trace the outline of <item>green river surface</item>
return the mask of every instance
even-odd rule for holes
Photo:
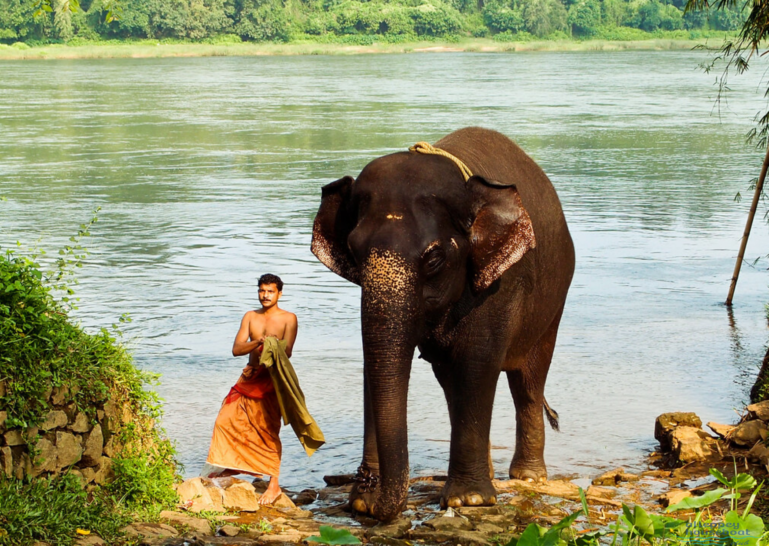
[[[42,246],[53,256],[97,205],[103,208],[87,246],[92,254],[80,273],[78,318],[91,329],[112,324],[125,312],[134,319],[124,330],[140,366],[163,375],[159,391],[166,400],[164,426],[175,441],[187,475],[195,475],[203,464],[218,407],[246,361],[230,356],[231,345],[243,313],[258,305],[256,280],[262,272],[275,272],[286,281],[282,305],[299,316],[300,328],[293,359],[310,407],[329,443],[309,460],[288,427],[283,430],[284,454],[281,482],[293,489],[319,485],[324,474],[354,472],[362,449],[362,366],[358,288],[329,272],[310,252],[311,228],[323,185],[347,174],[355,176],[371,159],[473,124],[496,129],[516,140],[547,172],[559,192],[576,246],[577,266],[546,391],[548,401],[560,413],[562,433],[548,432],[546,456],[551,474],[589,476],[618,464],[637,470],[654,447],[653,418],[666,411],[696,411],[704,421],[733,422],[746,397],[769,337],[764,306],[769,301],[767,261],[743,269],[731,319],[723,305],[750,199],[749,181],[759,173],[763,153],[743,142],[755,114],[763,105],[760,66],[732,81],[728,101],[715,110],[715,76],[697,68],[709,55],[701,51],[659,51],[500,54],[444,53],[389,55],[0,62],[0,197],[0,245]],[[428,364],[415,359],[410,386],[409,428],[412,475],[445,473],[450,428],[444,398]],[[505,380],[499,382],[492,427],[493,458],[498,476],[506,476],[514,446],[514,407]],[[747,252],[750,261],[769,252],[769,228],[758,220]]]

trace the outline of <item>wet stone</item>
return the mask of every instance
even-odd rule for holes
[[[424,525],[438,531],[469,530],[473,527],[471,523],[468,519],[461,517],[452,517],[440,516],[424,522]]]
[[[485,535],[492,535],[499,534],[505,532],[505,529],[492,523],[482,522],[475,525],[475,531],[481,533]]]
[[[325,483],[330,486],[338,486],[350,484],[355,481],[355,474],[343,474],[341,475],[329,475],[322,477]]]
[[[294,495],[290,496],[296,506],[301,506],[311,504],[318,498],[318,491],[311,489],[306,489]]]
[[[453,545],[474,546],[488,546],[488,542],[487,537],[480,533],[462,530],[457,530],[452,532],[440,531],[434,530],[424,526],[409,531],[408,538],[413,541],[418,540],[431,544],[444,543],[449,543]]]
[[[412,528],[412,520],[402,517],[386,524],[380,523],[366,530],[365,535],[368,538],[376,537],[401,538]]]
[[[219,534],[229,537],[233,537],[237,536],[240,532],[240,528],[234,525],[230,524],[226,524],[219,529]]]

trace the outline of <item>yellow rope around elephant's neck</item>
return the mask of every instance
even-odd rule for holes
[[[409,151],[424,154],[440,155],[451,160],[461,171],[465,181],[474,175],[464,162],[455,156],[444,150],[437,148],[426,142],[419,142],[409,148]]]

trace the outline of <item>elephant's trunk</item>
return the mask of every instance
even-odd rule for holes
[[[373,513],[379,520],[390,521],[400,515],[406,504],[409,478],[407,419],[407,397],[411,365],[417,337],[415,329],[418,312],[416,293],[416,273],[402,257],[390,251],[373,250],[362,270],[362,303],[361,310],[364,360],[373,412],[381,481]]]

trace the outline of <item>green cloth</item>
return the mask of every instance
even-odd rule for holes
[[[274,337],[266,337],[264,343],[260,363],[267,367],[274,385],[282,415],[284,424],[290,424],[309,457],[325,442],[324,435],[307,409],[304,395],[299,385],[298,379],[291,363],[285,351],[287,343]]]

